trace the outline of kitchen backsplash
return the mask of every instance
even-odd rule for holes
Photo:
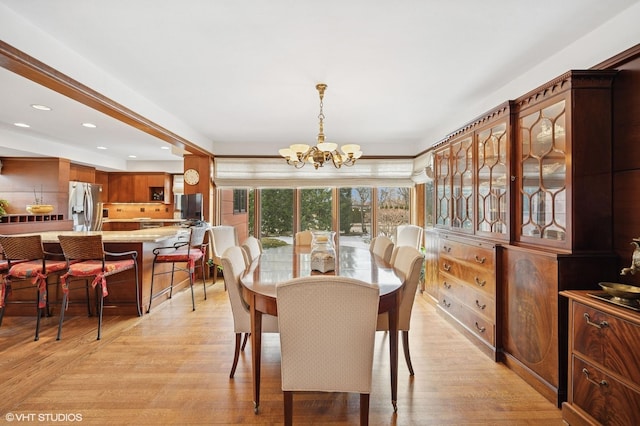
[[[172,205],[159,204],[153,203],[104,203],[103,207],[108,210],[108,219],[128,219],[144,217],[144,218],[159,219],[172,219],[174,218]]]

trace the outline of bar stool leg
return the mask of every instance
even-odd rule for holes
[[[68,292],[64,292],[63,297],[60,313],[58,330],[56,340],[60,340],[61,339],[61,335],[62,327],[64,319],[64,315],[66,308],[68,300]]]

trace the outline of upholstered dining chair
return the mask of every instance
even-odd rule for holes
[[[420,226],[408,224],[403,225],[399,225],[396,230],[396,236],[395,243],[396,247],[403,246],[409,246],[419,250],[422,242],[423,229]]]
[[[392,240],[385,236],[381,235],[372,239],[369,250],[374,254],[380,257],[386,261],[386,262],[390,262],[394,248],[394,244]]]
[[[150,312],[153,300],[167,293],[172,297],[174,284],[175,274],[177,271],[186,272],[188,275],[192,301],[192,310],[195,311],[195,296],[193,287],[196,265],[200,266],[202,277],[204,297],[206,301],[205,259],[208,243],[203,242],[209,227],[203,223],[189,227],[189,232],[187,236],[180,238],[172,246],[157,247],[153,249],[152,274],[150,289],[150,294],[149,305],[146,313]],[[170,285],[154,293],[154,285],[156,276],[171,274]],[[161,264],[171,264],[171,269],[158,272],[156,272],[156,267]]]
[[[213,277],[214,284],[217,280],[217,266],[223,267],[222,264],[222,256],[226,250],[228,248],[232,246],[239,246],[237,231],[234,226],[225,225],[211,226],[211,244],[212,258],[214,265],[214,279]],[[226,281],[225,283],[225,289],[226,287]]]
[[[412,247],[419,250],[422,244],[423,229],[416,225],[406,224],[404,225],[399,225],[396,230],[395,243],[395,247],[406,246]],[[392,255],[391,263],[393,263],[394,259]]]
[[[137,258],[138,253],[134,251],[120,252],[105,252],[102,235],[59,235],[58,239],[66,260],[66,273],[60,277],[63,291],[63,303],[60,312],[57,340],[61,339],[62,328],[64,320],[64,315],[69,299],[70,282],[76,280],[86,282],[89,278],[93,278],[91,284],[96,290],[98,323],[97,340],[101,340],[101,332],[104,302],[104,298],[108,296],[107,278],[133,269],[135,278],[135,300],[138,316],[142,315],[140,303],[140,297]],[[116,282],[110,281],[111,284],[130,284],[129,280],[121,280]]]
[[[281,347],[281,372],[284,401],[285,425],[292,425],[293,391],[360,393],[360,425],[368,425],[369,397],[371,390],[376,320],[379,302],[379,287],[351,278],[336,276],[314,276],[296,278],[276,285],[278,318]]]
[[[260,240],[253,236],[250,236],[241,244],[245,254],[245,258],[247,266],[248,266],[254,261],[259,258],[262,253],[263,248],[262,247]]]
[[[300,231],[296,233],[294,237],[294,244],[297,246],[310,246],[312,243],[312,233],[309,229],[304,231]]]
[[[394,259],[393,268],[404,278],[404,290],[399,309],[398,316],[398,329],[401,333],[405,360],[411,376],[413,376],[414,372],[410,357],[409,342],[409,334],[411,314],[417,288],[419,281],[424,258],[421,252],[413,247],[405,246],[395,247],[393,255]],[[376,331],[389,331],[389,326],[388,313],[383,313],[378,316]]]
[[[49,276],[62,274],[66,268],[66,263],[60,254],[51,253],[44,250],[40,235],[21,236],[13,235],[1,235],[0,242],[6,262],[6,271],[1,283],[0,314],[0,325],[5,312],[8,294],[14,290],[20,290],[34,287],[28,286],[15,289],[11,288],[14,281],[30,281],[37,289],[37,295],[36,310],[37,314],[35,336],[34,340],[39,340],[40,321],[42,315],[49,315],[48,285]]]
[[[240,280],[241,276],[246,272],[246,266],[245,259],[242,248],[237,246],[232,246],[227,249],[222,256],[223,274],[231,306],[234,324],[235,340],[235,346],[234,357],[229,378],[234,378],[235,372],[239,358],[240,351],[244,349],[251,330],[251,319],[248,305],[244,300],[242,294],[242,286]],[[262,331],[268,333],[278,332],[278,327],[277,318],[270,315],[263,315],[262,322]],[[244,339],[242,342],[242,335],[244,332]]]

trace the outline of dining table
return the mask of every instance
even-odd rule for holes
[[[324,274],[311,269],[311,246],[301,246],[287,245],[265,249],[261,255],[249,265],[241,279],[243,298],[249,306],[251,318],[252,363],[254,410],[255,414],[259,413],[260,395],[262,314],[277,316],[277,301],[276,288],[277,284],[299,277]],[[343,245],[336,247],[336,258],[334,270],[323,273],[327,275],[337,275],[356,279],[379,286],[380,295],[378,312],[389,314],[389,352],[391,383],[391,400],[394,412],[397,411],[398,338],[398,313],[404,287],[404,278],[401,273],[395,271],[391,264],[363,247]]]

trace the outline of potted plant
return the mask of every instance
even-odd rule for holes
[[[7,214],[6,211],[7,206],[8,208],[9,203],[7,200],[1,199],[0,200],[0,216],[3,216]]]

